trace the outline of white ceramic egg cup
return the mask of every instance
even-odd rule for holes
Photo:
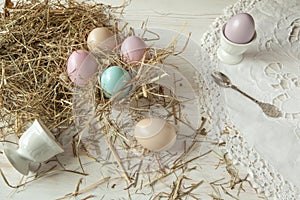
[[[17,149],[10,147],[5,147],[4,152],[5,155],[9,161],[17,171],[24,175],[28,175],[29,171],[29,167],[30,163],[35,162],[43,162],[60,153],[64,152],[61,146],[55,139],[55,138],[45,125],[39,120],[35,120],[33,124],[29,127],[21,137],[19,141],[19,148]]]
[[[217,55],[221,62],[232,65],[237,64],[241,62],[244,56],[243,55],[245,51],[246,51],[256,38],[256,31],[251,41],[245,44],[242,44],[234,43],[228,40],[224,34],[224,31],[225,25],[224,25],[221,31],[220,36],[221,34],[220,41],[220,46],[217,51]]]

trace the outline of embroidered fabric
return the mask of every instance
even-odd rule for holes
[[[243,0],[225,9],[224,15],[216,19],[211,28],[203,37],[201,42],[203,48],[210,56],[210,66],[207,71],[207,75],[213,70],[222,71],[229,75],[233,82],[242,89],[258,99],[271,103],[279,107],[283,113],[283,117],[279,119],[271,119],[265,116],[257,105],[232,90],[219,88],[215,84],[215,88],[212,92],[212,98],[219,98],[221,103],[225,99],[226,110],[217,105],[214,113],[218,113],[220,122],[218,127],[220,132],[226,126],[230,127],[228,134],[220,135],[218,131],[211,137],[218,138],[226,143],[224,150],[236,164],[247,168],[252,185],[258,192],[263,194],[270,199],[300,199],[299,192],[300,183],[297,179],[299,175],[299,126],[300,122],[299,107],[299,80],[300,76],[299,57],[300,16],[299,12],[300,4],[297,0],[284,1],[280,0]],[[247,52],[244,59],[240,64],[233,66],[226,65],[219,62],[216,55],[219,44],[220,30],[230,17],[240,12],[249,12],[254,18],[256,24],[257,40]],[[224,111],[229,116],[224,116]]]

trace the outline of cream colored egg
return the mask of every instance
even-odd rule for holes
[[[169,149],[173,146],[176,141],[176,131],[174,127],[169,123],[166,120],[158,118],[147,118],[138,122],[135,127],[134,134],[135,137],[140,145],[144,146],[143,147],[152,151],[156,151],[156,152]]]
[[[99,50],[103,51],[104,50],[111,50],[115,48],[116,44],[115,38],[113,37],[113,33],[108,29],[104,27],[99,27],[101,28],[96,28],[91,31],[88,36],[87,40],[87,44],[90,51],[95,52],[99,51]]]

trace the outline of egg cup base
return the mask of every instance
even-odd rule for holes
[[[221,62],[226,64],[233,65],[237,64],[241,62],[243,58],[243,57],[242,53],[241,55],[232,55],[223,50],[220,46],[219,49],[217,51],[217,55],[219,59]]]
[[[24,175],[28,175],[29,171],[29,165],[32,161],[26,158],[19,154],[17,150],[12,149],[8,148],[7,148],[3,150],[6,157],[13,167],[19,172]]]

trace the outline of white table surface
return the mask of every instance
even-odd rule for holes
[[[139,28],[144,20],[148,20],[148,27],[163,28],[177,31],[181,30],[185,23],[187,23],[183,33],[187,33],[192,32],[192,39],[199,44],[203,33],[208,30],[209,25],[214,21],[214,19],[222,14],[225,7],[234,3],[237,0],[184,0],[153,0],[149,1],[145,0],[132,0],[131,4],[125,9],[124,20],[128,22],[133,27]],[[66,194],[74,191],[76,184],[80,177],[79,175],[67,174],[62,175],[57,175],[55,179],[51,176],[40,180],[25,187],[17,190],[8,188],[0,176],[0,200],[13,199],[53,199],[64,196]],[[17,184],[21,177],[11,166],[6,160],[2,154],[0,154],[0,167],[5,173],[12,184]],[[213,155],[205,158],[205,160],[202,164],[202,168],[206,170],[207,178],[212,173],[216,174],[215,167],[218,163],[217,157]],[[257,193],[246,184],[246,192],[242,192],[239,199],[258,199]],[[92,163],[85,166],[87,172],[94,172],[100,170],[100,166],[94,163],[88,158],[84,158],[84,163]],[[84,176],[83,187],[100,180],[101,176]],[[207,195],[213,192],[211,187],[207,186],[202,186],[203,194],[202,199],[213,199]],[[66,153],[65,157],[70,168],[77,165],[76,159],[70,158],[72,153]],[[90,194],[98,194],[103,192],[98,188],[78,197],[82,198]],[[227,173],[225,167],[217,172],[221,177]],[[104,3],[113,3],[113,5],[118,5],[123,1],[113,1],[105,0]],[[233,199],[227,195],[222,195],[222,199]],[[145,197],[145,199],[150,199],[150,197]],[[0,0],[1,4],[4,0]]]

